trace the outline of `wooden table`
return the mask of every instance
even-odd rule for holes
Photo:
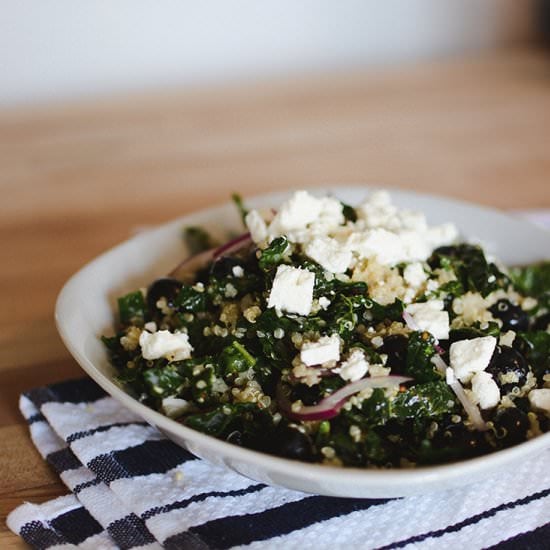
[[[83,264],[107,248],[127,238],[139,226],[157,224],[187,212],[226,200],[234,189],[246,195],[282,188],[298,188],[336,182],[372,182],[463,198],[501,208],[550,208],[550,53],[516,49],[466,61],[443,62],[397,70],[339,74],[201,92],[112,100],[82,105],[0,112],[0,248],[2,252],[0,342],[0,548],[24,546],[5,526],[5,515],[24,500],[40,502],[67,492],[33,448],[17,408],[18,394],[27,388],[81,375],[79,369],[57,337],[53,319],[54,299],[65,280]]]

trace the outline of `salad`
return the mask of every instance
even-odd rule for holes
[[[407,467],[448,462],[478,456],[522,442],[550,430],[550,262],[508,269],[486,255],[479,245],[463,241],[453,223],[430,227],[422,213],[397,208],[386,191],[373,192],[363,203],[353,207],[331,196],[319,197],[300,190],[275,210],[247,210],[239,197],[235,197],[246,231],[224,244],[216,243],[203,228],[186,227],[183,235],[192,254],[161,279],[119,298],[117,334],[103,338],[119,381],[136,399],[189,427],[237,445],[288,458],[339,466],[370,467]]]

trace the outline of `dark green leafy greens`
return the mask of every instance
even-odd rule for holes
[[[455,404],[454,395],[446,383],[441,382],[431,382],[424,384],[417,384],[403,392],[400,392],[392,404],[392,411],[395,416],[401,418],[436,418],[455,409]]]
[[[342,212],[346,221],[356,222],[358,218],[357,213],[353,207],[345,203],[342,203]]]
[[[536,331],[532,332],[527,332],[519,334],[520,345],[523,349],[524,355],[533,367],[536,375],[540,377],[550,372],[550,333],[543,331]]]
[[[408,337],[408,342],[405,373],[413,378],[420,383],[435,381],[441,380],[441,376],[434,365],[432,359],[437,353],[435,347],[435,340],[433,336],[426,332],[414,332]]]
[[[183,233],[184,239],[192,255],[196,254],[214,247],[216,244],[209,233],[202,228],[194,226],[190,226],[185,228]]]
[[[127,325],[134,324],[139,325],[143,324],[146,314],[146,310],[145,301],[142,292],[138,290],[139,291],[132,292],[118,299],[119,317],[121,325]]]
[[[244,226],[245,224],[245,219],[248,212],[240,195],[236,193],[232,194],[232,199],[240,215],[240,216]]]
[[[193,287],[188,285],[182,285],[182,287],[178,294],[177,298],[175,302],[179,310],[187,312],[198,312],[207,310],[208,298],[208,294],[203,291],[200,291]]]
[[[510,270],[510,276],[516,288],[523,293],[537,298],[545,293],[550,292],[550,261],[546,261],[531,265],[520,267],[515,267]]]
[[[485,296],[505,285],[507,278],[497,267],[494,263],[487,262],[484,253],[479,246],[467,244],[459,244],[461,245],[440,247],[434,251],[428,262],[432,268],[436,267],[453,270],[461,287],[452,284],[451,291],[456,292],[476,291]]]
[[[282,263],[289,248],[288,240],[283,236],[273,240],[268,247],[261,252],[258,264],[263,271],[266,271]]]

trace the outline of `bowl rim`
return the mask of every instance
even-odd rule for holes
[[[550,432],[513,446],[481,456],[443,464],[423,465],[412,468],[364,468],[345,466],[330,466],[325,464],[304,462],[268,454],[235,445],[187,427],[139,402],[100,370],[73,341],[69,334],[65,312],[75,288],[88,269],[142,236],[138,234],[110,248],[88,262],[68,279],[58,294],[55,306],[55,322],[62,341],[72,355],[87,374],[112,397],[162,431],[181,433],[181,439],[209,447],[221,456],[253,466],[260,464],[262,468],[305,479],[315,480],[320,476],[332,483],[349,484],[353,482],[364,484],[371,482],[394,489],[404,485],[415,487],[443,478],[448,481],[479,474],[511,463],[515,460],[550,446]],[[480,214],[491,213],[544,233],[549,233],[544,229],[499,210],[455,198],[372,184],[343,184],[305,188],[309,192],[317,194],[329,192],[336,194],[340,191],[369,193],[378,189],[386,190],[392,195],[411,196],[456,204],[475,210]],[[172,219],[148,231],[149,234],[167,230],[169,226],[182,224],[188,217],[214,215],[218,211],[228,209],[231,203],[226,201]],[[292,188],[281,191],[246,197],[247,203],[281,201],[292,192]]]

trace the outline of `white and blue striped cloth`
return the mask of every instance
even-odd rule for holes
[[[546,451],[517,466],[513,471],[504,471],[478,484],[426,495],[399,499],[341,499],[310,495],[257,483],[230,471],[198,459],[165,438],[161,433],[126,410],[88,378],[32,390],[21,397],[20,408],[29,425],[34,444],[67,486],[71,494],[39,505],[24,503],[10,514],[7,522],[9,527],[34,548],[128,549],[133,548],[213,549],[240,548],[262,549],[280,547],[301,550],[331,548],[409,548],[422,549],[459,548],[550,549],[550,451]]]

